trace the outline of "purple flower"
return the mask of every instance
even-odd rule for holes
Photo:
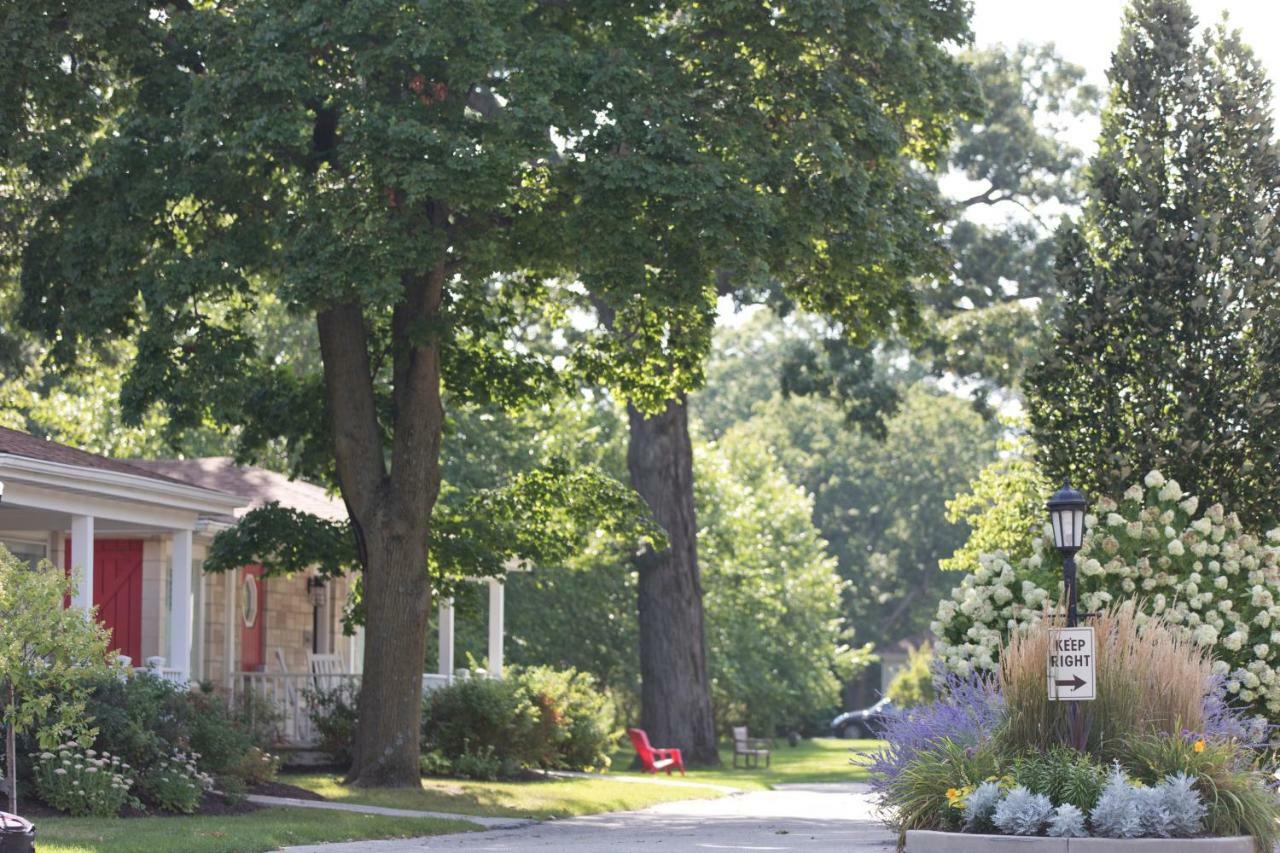
[[[993,676],[975,674],[964,677],[949,674],[941,686],[940,698],[933,703],[912,708],[889,719],[880,736],[889,743],[884,749],[872,756],[868,768],[872,777],[872,788],[882,794],[922,749],[946,739],[973,749],[989,738],[1002,715],[1003,701]]]
[[[1247,707],[1232,704],[1230,695],[1226,688],[1226,676],[1217,675],[1213,677],[1203,700],[1204,718],[1204,731],[1200,733],[1183,732],[1185,737],[1203,736],[1205,740],[1224,740],[1233,739],[1245,745],[1258,748],[1266,747],[1275,727],[1267,723],[1265,718],[1251,713]]]

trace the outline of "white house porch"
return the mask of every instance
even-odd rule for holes
[[[194,540],[209,515],[226,515],[245,502],[241,498],[155,475],[128,464],[45,441],[18,431],[0,429],[0,481],[5,485],[0,507],[0,543],[29,561],[46,560],[77,575],[77,589],[70,606],[98,609],[99,618],[111,632],[113,647],[135,666],[159,670],[164,676],[183,683],[200,676],[202,662],[199,647],[201,601],[205,585]]]
[[[340,624],[349,589],[347,578],[325,580],[307,571],[288,577],[265,577],[261,566],[244,566],[217,576],[204,573],[203,561],[215,533],[231,526],[250,508],[272,502],[333,520],[346,520],[345,505],[320,487],[224,458],[118,461],[0,427],[0,544],[27,561],[46,560],[77,575],[77,592],[68,605],[93,610],[111,633],[111,648],[135,666],[180,684],[208,682],[239,700],[252,693],[279,716],[281,741],[302,746],[314,742],[308,697],[318,690],[357,689],[363,662],[363,631],[347,637]],[[440,654],[436,672],[423,675],[424,692],[473,674],[455,668],[453,601],[439,602]],[[474,673],[477,677],[502,676],[505,587],[503,579],[482,579],[488,586],[488,673]]]
[[[291,670],[281,655],[263,671],[239,671],[232,673],[229,685],[233,702],[243,702],[250,697],[257,701],[249,701],[246,708],[252,715],[258,707],[268,709],[278,721],[278,736],[282,746],[312,747],[319,739],[311,718],[315,694],[342,691],[352,698],[358,693],[361,681],[359,658],[346,657],[342,654],[310,654],[305,670]],[[503,670],[505,599],[505,582],[501,577],[475,580],[488,588],[488,670],[471,671],[454,667],[455,631],[454,603],[452,599],[442,600],[438,606],[437,623],[439,647],[437,671],[422,675],[422,689],[424,694],[460,679],[479,677],[501,678]]]

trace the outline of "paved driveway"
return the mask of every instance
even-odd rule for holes
[[[639,811],[604,814],[536,824],[519,829],[499,830],[406,840],[290,848],[293,853],[407,853],[426,850],[455,851],[567,851],[573,853],[634,850],[689,851],[739,850],[762,851],[806,851],[812,853],[886,853],[893,849],[894,836],[876,821],[862,785],[809,785],[781,786],[780,790],[745,793],[716,799],[665,803]]]

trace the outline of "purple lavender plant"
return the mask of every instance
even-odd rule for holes
[[[1004,702],[994,678],[976,673],[965,677],[947,675],[940,686],[939,698],[931,704],[918,706],[900,713],[886,723],[880,736],[889,743],[883,750],[871,756],[868,766],[874,790],[881,795],[923,748],[946,739],[968,747],[975,747],[989,738],[1000,719]]]
[[[1255,748],[1265,748],[1276,727],[1268,724],[1265,718],[1251,714],[1247,708],[1231,703],[1224,676],[1214,676],[1203,699],[1204,719],[1204,731],[1200,733],[1206,740],[1225,740],[1232,739],[1244,745]]]

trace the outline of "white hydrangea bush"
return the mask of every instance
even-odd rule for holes
[[[1145,614],[1158,614],[1193,637],[1197,643],[1214,648],[1215,667],[1233,698],[1274,721],[1280,721],[1280,538],[1280,527],[1261,536],[1245,531],[1236,516],[1217,503],[1201,510],[1197,497],[1184,494],[1179,484],[1155,470],[1125,492],[1120,502],[1101,498],[1086,519],[1086,537],[1077,558],[1080,612],[1094,611],[1127,598],[1143,602]],[[1033,555],[1015,565],[1001,552],[981,556],[979,569],[967,575],[940,604],[931,627],[938,640],[934,653],[947,669],[964,676],[976,670],[994,670],[1003,636],[1038,622],[1047,604],[1058,601],[1062,595],[1061,566],[1047,523],[1042,535],[1033,542]]]

